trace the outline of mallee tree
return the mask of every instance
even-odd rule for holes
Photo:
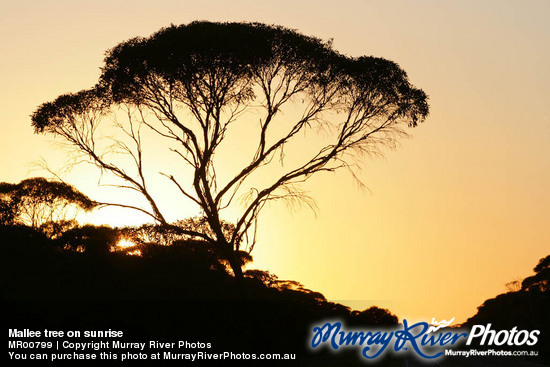
[[[182,228],[183,233],[209,242],[225,254],[236,277],[242,277],[241,265],[236,256],[237,251],[251,250],[255,242],[255,230],[259,214],[267,202],[281,199],[308,200],[298,185],[316,173],[348,168],[353,174],[357,159],[367,153],[379,152],[382,147],[393,147],[406,126],[415,126],[427,117],[429,109],[425,92],[411,85],[406,74],[396,63],[377,57],[348,57],[334,50],[331,43],[283,27],[252,23],[226,23],[194,22],[187,25],[167,27],[147,38],[134,38],[119,44],[107,52],[99,81],[93,88],[62,96],[39,107],[31,117],[36,133],[48,133],[63,137],[84,159],[120,179],[119,187],[136,191],[146,199],[146,206],[110,203],[139,210],[149,215],[158,225],[171,227],[148,185],[149,178],[144,167],[143,131],[148,130],[164,140],[168,157],[174,161],[172,172],[161,172],[190,204],[197,206],[208,225],[196,229]],[[216,157],[239,123],[256,118],[256,125],[249,125],[246,137],[240,144],[255,147],[249,158],[231,165],[240,165],[229,178],[221,179],[217,174]],[[285,164],[285,147],[300,138],[307,144],[310,136],[322,130],[324,144],[302,157],[292,157],[292,166]],[[277,176],[265,186],[245,188],[252,175],[263,167],[279,165]],[[100,147],[98,133],[106,128],[113,142],[107,150],[124,154],[126,159],[115,160]],[[239,215],[229,219],[230,227],[221,217],[229,206]],[[235,197],[247,197],[239,202]]]
[[[5,182],[0,182],[0,225],[25,225],[52,235],[56,232],[54,227],[61,227],[65,224],[70,224],[80,211],[92,211],[98,204],[72,186],[66,183],[55,181],[51,181],[41,177],[36,177],[23,180],[17,184],[13,184]]]

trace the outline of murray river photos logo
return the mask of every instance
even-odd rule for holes
[[[434,360],[448,354],[446,350],[456,348],[464,344],[468,346],[475,342],[482,346],[534,346],[538,342],[539,330],[519,330],[515,327],[510,330],[492,330],[491,324],[483,325],[474,325],[470,330],[460,329],[446,329],[452,322],[454,318],[448,321],[444,320],[438,322],[433,319],[431,323],[421,322],[410,324],[405,319],[401,325],[392,328],[372,330],[348,330],[339,322],[327,322],[320,326],[313,326],[310,346],[313,350],[324,346],[335,351],[347,348],[355,348],[360,350],[361,356],[369,360],[375,359],[388,352],[397,353],[411,352],[424,359]]]

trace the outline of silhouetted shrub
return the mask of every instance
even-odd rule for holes
[[[398,324],[398,317],[392,314],[389,310],[380,308],[375,306],[369,308],[362,311],[352,311],[351,316],[351,321],[355,324],[359,325],[374,326],[390,326]]]

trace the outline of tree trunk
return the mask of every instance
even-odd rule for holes
[[[225,241],[221,241],[220,246],[222,249],[224,255],[229,262],[230,266],[234,273],[234,275],[237,280],[241,280],[244,278],[242,270],[241,263],[231,245]]]

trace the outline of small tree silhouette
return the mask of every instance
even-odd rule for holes
[[[540,259],[538,264],[533,270],[536,274],[532,276],[525,278],[521,284],[521,290],[537,290],[543,292],[550,292],[550,254],[544,258]]]
[[[68,250],[80,252],[84,252],[89,255],[96,256],[105,256],[109,254],[120,238],[120,234],[118,230],[107,226],[84,225],[71,228],[63,232],[60,236],[57,241],[64,250]]]
[[[84,159],[121,180],[119,187],[136,191],[146,199],[147,207],[117,203],[108,204],[132,208],[147,214],[162,226],[170,226],[149,187],[144,162],[142,128],[164,139],[168,150],[188,170],[173,168],[173,172],[161,172],[183,197],[202,212],[209,228],[181,229],[181,233],[203,239],[219,248],[231,265],[235,276],[242,278],[241,265],[236,254],[243,249],[251,251],[255,243],[258,217],[266,203],[277,200],[315,204],[298,186],[318,172],[330,172],[345,168],[355,175],[355,157],[380,152],[381,147],[395,147],[397,138],[404,134],[402,126],[415,126],[428,115],[427,95],[409,83],[406,73],[394,62],[374,57],[347,57],[335,51],[331,44],[286,28],[255,23],[224,23],[194,22],[187,25],[166,27],[147,38],[132,38],[108,51],[98,84],[90,89],[58,97],[55,101],[43,104],[33,113],[32,122],[36,132],[62,136]],[[251,156],[243,162],[231,162],[240,165],[226,181],[218,180],[215,158],[220,155],[220,149],[246,112],[259,117],[255,125],[248,125],[251,133],[255,128],[255,137],[237,142],[253,148]],[[285,148],[304,134],[322,130],[327,133],[327,139],[316,148],[311,138],[312,150],[291,166],[285,166]],[[274,166],[279,161],[281,174],[261,187],[245,188],[252,174],[266,165]],[[231,231],[225,231],[221,213],[230,206],[237,212]],[[98,130],[107,125],[114,143],[101,151]],[[123,154],[134,168],[124,167],[123,159],[109,161],[109,153]],[[244,207],[235,208],[234,199],[237,195],[243,198]]]
[[[97,204],[71,185],[62,182],[50,181],[41,177],[36,177],[23,180],[17,184],[13,184],[4,182],[0,183],[0,224],[20,224],[27,225],[35,229],[39,229],[51,236],[59,232],[74,220],[80,210],[91,211]]]

